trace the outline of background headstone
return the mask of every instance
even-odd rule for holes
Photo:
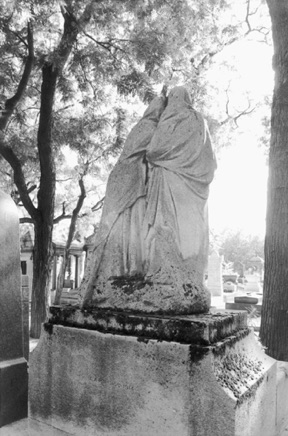
[[[21,279],[22,289],[22,310],[23,332],[23,348],[24,356],[27,361],[29,360],[29,276],[27,275],[22,275]]]
[[[24,355],[23,317],[21,283],[20,256],[19,227],[19,219],[17,209],[11,198],[7,195],[0,191],[0,312],[0,421],[0,427],[16,420],[21,419],[27,416],[28,392],[28,383],[27,362]]]
[[[207,286],[212,296],[222,296],[223,292],[222,266],[222,256],[220,256],[216,250],[214,250],[209,257],[208,262],[208,277]]]

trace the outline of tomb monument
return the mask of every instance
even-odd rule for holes
[[[275,422],[269,418],[276,413],[276,365],[274,360],[266,356],[247,325],[247,313],[210,309],[210,295],[204,284],[204,273],[207,269],[208,245],[208,222],[207,199],[216,164],[206,121],[192,106],[188,93],[184,87],[176,87],[169,92],[168,99],[159,96],[151,102],[144,115],[128,135],[123,151],[108,180],[105,202],[96,242],[79,291],[79,305],[51,306],[48,322],[44,323],[40,340],[30,359],[30,373],[29,384],[31,418],[73,435],[145,436],[149,435],[168,436],[235,436],[270,436],[275,433]]]

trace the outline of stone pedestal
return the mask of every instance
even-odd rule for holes
[[[82,311],[76,307],[52,307],[49,322],[44,325],[40,340],[30,359],[30,417],[72,435],[147,436],[192,436],[270,436],[275,434],[276,380],[276,362],[264,354],[252,331],[246,328],[246,312],[212,311],[208,314],[176,317],[140,316],[114,312],[96,311]]]
[[[17,209],[11,198],[7,195],[0,191],[0,427],[1,427],[15,420],[27,417],[28,383],[27,362],[24,355],[23,314],[21,288],[20,255],[19,226],[19,219]]]

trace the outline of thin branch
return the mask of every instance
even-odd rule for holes
[[[241,112],[235,117],[233,119],[234,122],[237,127],[239,127],[238,124],[238,119],[244,115],[247,115],[253,112],[256,108],[256,106],[251,109],[250,108],[251,106],[249,101],[249,105],[248,108]]]
[[[81,57],[80,59],[80,65],[84,76],[84,80],[89,84],[93,92],[94,96],[95,100],[96,98],[96,90],[91,80],[88,79],[83,63]]]
[[[65,111],[65,110],[75,106],[74,102],[73,104],[70,104],[58,109],[58,110],[54,112],[57,114],[60,112]]]
[[[94,159],[87,161],[85,165],[89,165],[88,166],[97,161],[103,156],[101,155],[94,158]]]
[[[111,50],[111,48],[115,49],[115,51],[119,50],[120,51],[123,53],[126,51],[119,46],[112,43],[112,39],[110,39],[110,41],[105,42],[97,40],[93,36],[88,33],[82,28],[81,29],[82,33],[88,38],[92,40],[95,43],[104,49],[109,52],[109,54],[113,57],[114,61],[119,63],[123,65],[123,62],[120,58],[119,60]],[[130,42],[132,43],[135,42],[131,40]]]
[[[32,218],[28,217],[21,217],[19,220],[20,223],[22,224],[27,223],[34,224],[34,220]]]
[[[17,37],[25,46],[25,47],[29,49],[28,43],[27,43],[23,37],[22,37],[16,32],[11,29],[8,30]]]
[[[248,29],[247,33],[251,32],[251,27],[249,19],[250,13],[250,0],[247,0],[246,11],[245,21],[248,27]]]
[[[71,219],[72,218],[72,214],[66,214],[64,215],[62,214],[58,216],[59,217],[54,218],[53,223],[54,225],[59,223],[63,220],[67,219]]]
[[[92,208],[91,206],[91,210],[94,212],[99,210],[103,207],[104,199],[105,201],[105,196],[97,202]]]
[[[230,100],[229,99],[229,94],[228,92],[229,88],[225,90],[227,98],[226,103],[226,113],[227,117],[219,123],[221,126],[232,120],[233,120],[234,123],[236,127],[239,127],[238,122],[239,118],[245,115],[249,115],[251,113],[255,110],[257,106],[256,106],[251,109],[251,104],[249,100],[248,105],[249,106],[245,110],[238,112],[238,115],[234,116],[230,114],[229,109]]]
[[[65,179],[56,179],[56,182],[60,182],[58,183],[63,182],[64,182],[74,179],[71,177],[69,177]]]

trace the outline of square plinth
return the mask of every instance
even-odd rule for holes
[[[88,309],[83,310],[76,306],[51,306],[49,321],[46,325],[46,329],[50,326],[59,324],[64,326],[81,328],[107,333],[128,335],[145,338],[170,341],[175,341],[183,343],[205,345],[212,344],[238,331],[247,327],[247,312],[243,311],[234,311],[211,309],[208,313],[204,314],[164,316],[150,315],[99,309]]]
[[[30,358],[29,383],[30,413],[31,418],[72,435],[103,436],[173,436],[177,435],[186,436],[270,436],[275,434],[275,419],[276,389],[276,368],[274,360],[265,355],[259,344],[255,343],[254,333],[248,329],[241,330],[219,342],[208,346],[151,339],[142,339],[138,336],[113,334],[48,323],[44,326],[39,343]]]

